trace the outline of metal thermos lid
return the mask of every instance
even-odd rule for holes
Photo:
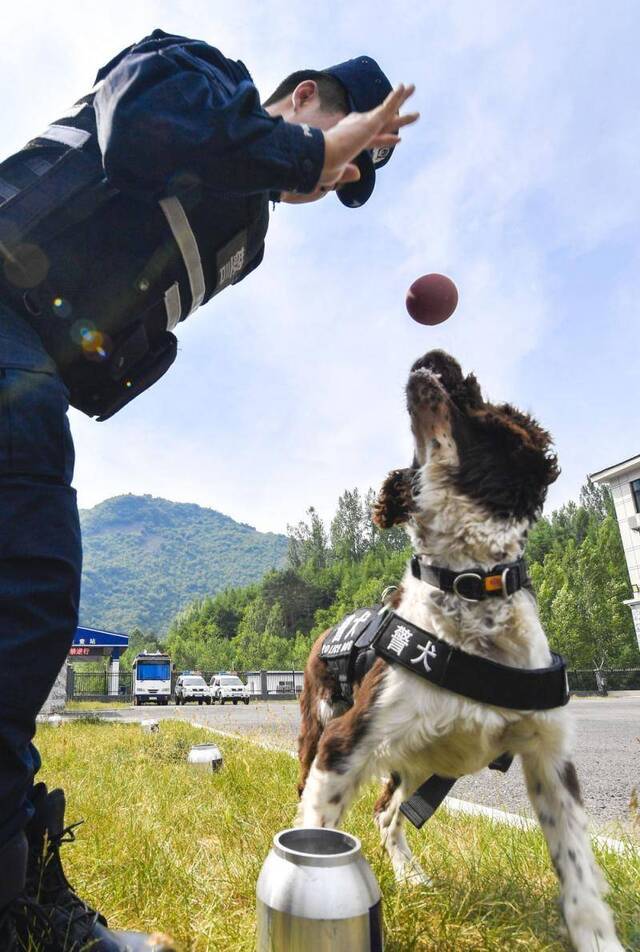
[[[361,853],[361,844],[358,838],[342,831],[319,827],[311,828],[295,828],[282,831],[275,835],[273,841],[274,852],[284,860],[298,866],[335,867],[351,863]]]

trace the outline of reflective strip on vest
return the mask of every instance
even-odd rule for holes
[[[169,287],[165,293],[164,298],[167,318],[166,331],[172,331],[179,321],[181,314],[181,302],[179,284],[176,282]]]
[[[24,161],[24,165],[35,175],[40,177],[52,167],[52,163],[37,156],[31,156]],[[19,194],[21,189],[9,182],[0,178],[0,204],[1,204]]]
[[[4,201],[8,200],[12,198],[19,193],[19,189],[2,179],[0,179],[0,198]]]
[[[196,240],[183,207],[178,198],[174,196],[165,198],[161,199],[159,203],[170,227],[183,259],[189,281],[192,300],[189,314],[193,313],[201,304],[206,290],[200,254]]]
[[[52,163],[37,156],[33,156],[25,159],[25,165],[35,174],[39,176],[43,175],[52,167]]]
[[[55,141],[69,146],[73,148],[79,148],[83,146],[91,136],[91,132],[74,127],[56,124],[52,124],[37,138],[42,138]]]

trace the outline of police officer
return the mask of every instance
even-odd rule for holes
[[[99,71],[94,89],[0,168],[0,947],[6,951],[31,946],[49,951],[90,945],[93,952],[153,948],[147,936],[116,933],[75,895],[64,876],[58,851],[64,832],[64,795],[32,780],[41,763],[34,745],[35,719],[67,654],[77,625],[81,560],[80,530],[72,481],[74,453],[66,415],[68,403],[104,421],[158,379],[172,363],[176,352],[175,326],[214,295],[247,276],[262,261],[270,200],[295,204],[317,201],[333,189],[346,207],[359,207],[372,195],[377,171],[389,161],[402,127],[415,121],[418,114],[399,114],[413,87],[393,89],[374,60],[364,56],[322,71],[302,70],[285,79],[263,106],[246,67],[204,43],[158,31],[122,52]]]

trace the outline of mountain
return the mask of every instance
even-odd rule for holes
[[[198,598],[215,593],[229,586],[242,586],[258,580],[270,569],[284,565],[288,541],[284,535],[260,532],[216,511],[193,504],[178,503],[159,498],[129,494],[112,498],[80,513],[84,551],[80,623],[86,626],[128,632],[134,627],[164,635],[174,615]]]

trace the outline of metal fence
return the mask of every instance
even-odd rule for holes
[[[78,670],[68,666],[67,671],[67,700],[97,700],[106,701],[111,699],[128,700],[132,698],[132,672],[85,671]]]
[[[292,670],[247,672],[246,681],[251,690],[252,695],[264,699],[278,699],[283,700],[296,698],[300,695],[303,685],[303,672]]]
[[[596,670],[568,670],[569,685],[572,692],[605,694],[609,691],[634,690],[640,690],[640,669],[600,669]]]
[[[106,671],[82,671],[68,666],[67,671],[67,699],[107,701],[111,699],[130,700],[132,696],[132,672],[110,673]],[[286,700],[299,698],[303,685],[303,672],[290,669],[277,671],[258,671],[238,672],[242,680],[247,684],[253,698],[265,700],[273,699]],[[577,693],[595,693],[604,694],[609,691],[640,690],[640,669],[606,669],[602,670],[569,670],[568,677],[571,691]],[[208,684],[218,672],[200,672]],[[175,671],[172,677],[172,697],[178,675]]]
[[[67,671],[67,700],[88,700],[107,701],[111,699],[132,700],[132,672],[111,673],[107,671],[84,671],[68,666]],[[276,699],[285,700],[299,698],[303,683],[303,672],[291,670],[239,672],[240,679],[249,687],[252,697],[259,699]],[[220,672],[199,671],[208,684]],[[172,672],[172,698],[179,672]]]

